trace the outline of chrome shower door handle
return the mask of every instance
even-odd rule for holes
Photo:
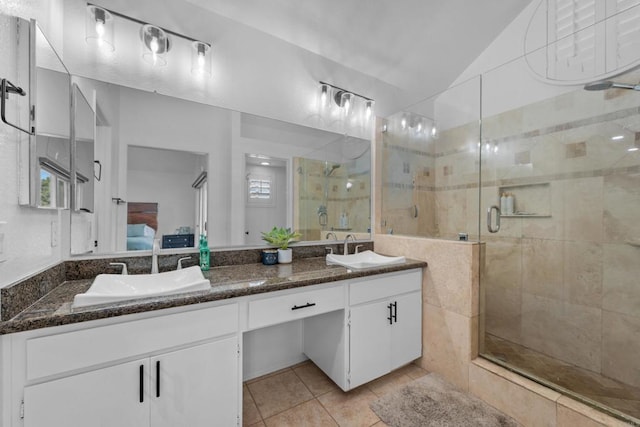
[[[500,229],[500,222],[501,212],[499,207],[495,205],[493,205],[487,209],[487,227],[489,232],[492,233],[497,233]],[[495,227],[495,229],[493,225],[492,222],[493,215],[492,214],[495,209],[495,213],[496,211]]]

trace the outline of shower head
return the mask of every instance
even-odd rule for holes
[[[626,89],[640,91],[640,84],[636,85],[630,84],[618,83],[611,81],[599,81],[588,83],[584,85],[584,89],[588,91],[598,91],[605,90],[613,88]]]

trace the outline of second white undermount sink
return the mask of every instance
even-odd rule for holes
[[[359,269],[385,266],[392,265],[403,264],[407,261],[404,256],[396,257],[383,256],[372,251],[368,250],[363,252],[348,255],[328,254],[326,257],[326,261],[327,265],[340,265],[348,268]]]
[[[184,269],[154,274],[131,275],[111,274],[101,274],[97,276],[89,289],[85,293],[75,295],[72,307],[79,307],[140,298],[174,294],[179,293],[210,289],[210,281],[205,279],[199,266],[193,266]]]

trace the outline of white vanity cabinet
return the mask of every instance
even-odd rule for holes
[[[422,271],[415,269],[406,271],[373,276],[350,281],[346,284],[348,306],[343,314],[327,314],[306,319],[304,325],[304,353],[337,384],[346,391],[384,375],[395,369],[420,357],[422,353]]]
[[[350,284],[349,295],[350,300],[349,331],[350,348],[349,363],[349,387],[353,388],[379,377],[421,356],[422,352],[421,335],[422,314],[421,274],[418,270],[398,274],[386,275],[356,282]]]
[[[210,426],[213,420],[225,426],[237,425],[239,414],[239,403],[238,305],[234,303],[212,308],[196,310],[23,340],[26,353],[26,385],[24,389],[24,427],[59,426],[150,426],[154,427],[173,426]]]

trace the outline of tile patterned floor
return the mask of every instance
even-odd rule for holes
[[[369,407],[369,403],[378,398],[401,387],[411,381],[429,373],[415,365],[408,365],[385,376],[348,392],[344,392],[336,385],[318,368],[312,362],[307,362],[248,381],[243,386],[243,425],[254,427],[322,427],[326,426],[355,427],[382,427],[386,426]]]
[[[524,370],[540,378],[551,382],[628,415],[640,419],[640,388],[634,387],[609,378],[588,370],[574,366],[517,344],[486,333],[485,340],[485,352],[490,355],[510,365]]]

